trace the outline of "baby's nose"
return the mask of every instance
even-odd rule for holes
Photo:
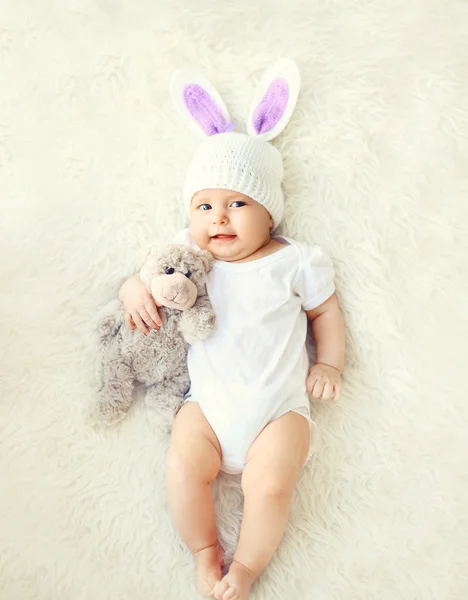
[[[225,212],[219,212],[213,214],[213,224],[227,224],[228,222],[228,218]]]

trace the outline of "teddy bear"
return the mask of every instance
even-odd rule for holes
[[[215,325],[215,316],[206,291],[205,279],[212,266],[213,258],[208,251],[195,249],[182,244],[159,245],[146,249],[143,258],[144,263],[139,273],[141,281],[152,295],[160,311],[163,326],[158,330],[151,330],[147,336],[137,329],[131,330],[125,325],[123,305],[118,301],[114,301],[106,308],[97,328],[98,348],[97,372],[100,385],[96,418],[98,422],[111,425],[123,420],[133,404],[135,383],[145,383],[147,401],[161,411],[167,423],[171,424],[190,385],[187,363],[188,344],[204,339],[213,332]]]

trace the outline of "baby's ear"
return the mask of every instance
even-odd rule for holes
[[[212,265],[214,261],[212,254],[209,251],[205,250],[198,250],[197,252],[197,256],[202,262],[204,266],[205,273],[208,273],[211,269]]]
[[[291,117],[295,107],[300,88],[300,74],[297,66],[291,59],[283,58],[272,65],[264,74],[257,88],[247,123],[248,134],[253,137],[257,137],[269,142],[281,133],[288,123]]]

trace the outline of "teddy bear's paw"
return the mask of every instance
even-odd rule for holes
[[[198,339],[202,340],[206,338],[213,333],[216,323],[216,318],[214,312],[210,311],[203,314],[199,321],[197,335],[198,333]]]
[[[202,340],[208,337],[213,331],[215,327],[215,316],[213,311],[207,311],[197,314],[183,315],[183,316],[180,322],[180,329],[186,341],[190,344],[196,341]]]
[[[161,434],[166,435],[170,435],[173,426],[174,420],[174,414],[170,415],[158,414],[158,416],[155,420],[155,424],[156,428]]]
[[[127,413],[121,410],[107,401],[99,401],[96,409],[93,414],[94,420],[95,425],[100,426],[111,426],[115,425],[120,422],[125,418]]]
[[[178,406],[180,405],[182,401],[179,397],[176,402],[174,398],[156,398],[149,393],[146,398],[145,404],[151,413],[151,419],[155,427],[163,434],[170,433],[172,429]]]

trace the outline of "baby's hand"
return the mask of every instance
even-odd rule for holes
[[[310,368],[306,383],[307,392],[315,399],[331,400],[335,402],[339,401],[341,390],[341,385],[340,381],[341,373],[337,368],[328,365],[317,363]]]
[[[162,323],[157,307],[153,297],[142,283],[138,275],[128,279],[122,286],[119,293],[119,297],[124,306],[125,314],[125,322],[128,327],[133,330],[137,327],[145,335],[149,335],[149,328],[159,330]]]

